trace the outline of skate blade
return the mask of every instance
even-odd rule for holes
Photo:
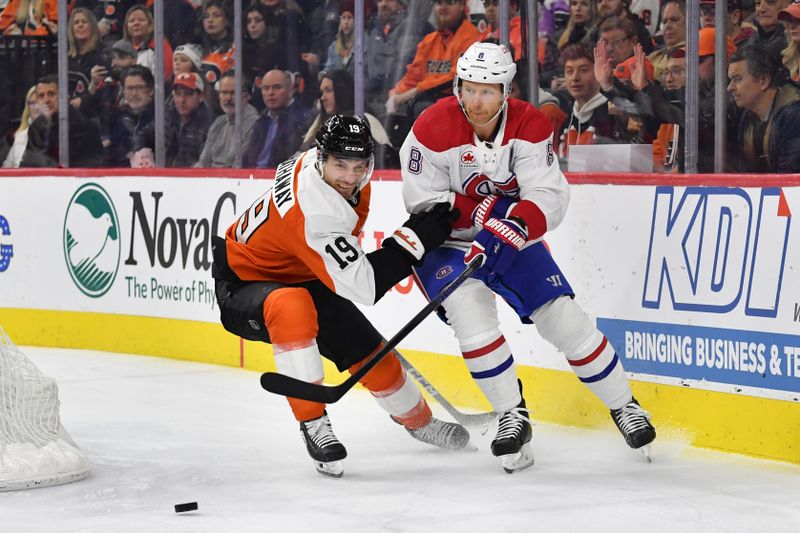
[[[343,475],[343,466],[341,461],[324,462],[314,461],[315,466],[317,471],[321,474],[327,476],[335,478],[341,478]]]
[[[648,444],[637,449],[638,452],[640,452],[648,463],[652,463],[651,450],[651,446],[652,445]]]
[[[524,444],[516,454],[510,454],[502,457],[502,466],[504,471],[509,474],[528,468],[534,464],[534,457],[532,448],[529,442]]]

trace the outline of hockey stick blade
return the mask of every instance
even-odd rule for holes
[[[444,288],[376,353],[369,360],[342,383],[334,386],[306,382],[289,376],[273,372],[267,372],[261,375],[261,386],[266,390],[276,394],[316,402],[329,404],[337,401],[358,382],[384,357],[388,354],[429,315],[451,294],[479,268],[483,265],[485,257],[480,255],[474,258],[460,275]]]
[[[431,396],[431,397],[445,409],[455,421],[462,425],[472,427],[480,427],[485,426],[493,422],[499,415],[495,412],[479,413],[471,414],[462,412],[455,408],[411,363],[400,354],[396,352],[395,354],[402,365],[406,370]]]

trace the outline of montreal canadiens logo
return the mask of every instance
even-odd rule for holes
[[[476,164],[476,159],[474,154],[470,149],[461,155],[461,161],[462,165],[467,166],[471,166]]]
[[[450,265],[446,265],[442,267],[436,272],[436,279],[442,279],[446,277],[452,273],[453,269]]]

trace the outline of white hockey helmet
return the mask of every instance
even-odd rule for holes
[[[456,74],[454,78],[453,92],[460,98],[460,80],[466,80],[479,83],[502,84],[504,95],[507,98],[511,91],[511,83],[516,73],[516,66],[511,53],[505,45],[478,42],[471,45],[460,57],[457,63]]]

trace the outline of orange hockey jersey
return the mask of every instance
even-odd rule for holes
[[[414,88],[420,93],[446,83],[454,78],[458,57],[472,44],[478,41],[480,33],[477,28],[465,18],[454,34],[448,34],[438,31],[434,31],[426,35],[418,45],[415,57],[412,63],[407,66],[405,75],[398,82],[394,88],[395,93],[402,93]]]
[[[40,16],[38,3],[30,2],[29,6],[29,11],[26,17],[24,27],[19,28],[23,35],[38,36],[45,36],[51,34],[48,28],[43,22],[43,18],[53,22],[57,22],[58,16],[58,7],[57,0],[43,0],[41,7],[41,16]],[[17,23],[17,13],[21,8],[19,0],[10,0],[0,15],[0,30],[5,33],[10,26]]]
[[[356,195],[354,203],[349,202],[323,180],[316,164],[317,158],[316,147],[278,165],[273,187],[253,203],[226,232],[226,249],[228,265],[240,279],[248,281],[275,281],[289,284],[318,279],[340,296],[356,302],[371,305],[375,302],[375,276],[372,265],[359,245],[358,236],[368,215],[371,189],[368,181]]]

